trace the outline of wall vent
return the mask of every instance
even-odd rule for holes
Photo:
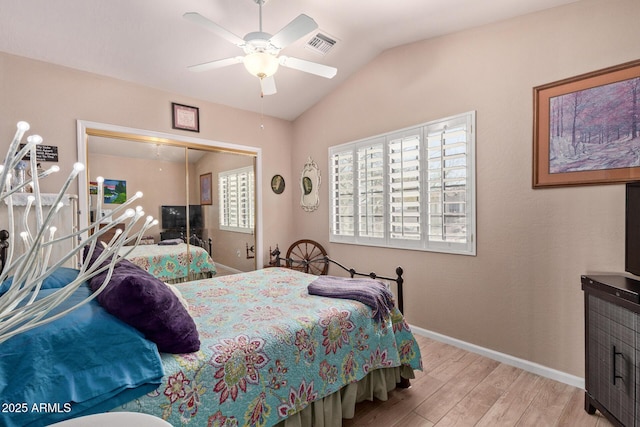
[[[323,56],[327,54],[334,46],[338,41],[334,38],[322,33],[317,33],[308,40],[305,47]]]

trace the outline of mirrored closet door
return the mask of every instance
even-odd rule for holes
[[[142,243],[155,245],[135,248],[145,254],[155,247],[159,251],[171,250],[166,243],[179,239],[183,241],[184,252],[179,263],[188,270],[180,281],[202,279],[201,262],[194,261],[193,257],[198,255],[191,246],[203,247],[210,256],[215,269],[222,271],[248,271],[256,269],[256,250],[258,238],[256,219],[256,155],[245,150],[196,144],[173,139],[151,138],[130,133],[106,132],[89,129],[78,135],[85,141],[83,147],[79,141],[79,155],[85,149],[86,161],[86,180],[87,198],[80,197],[80,222],[96,218],[96,194],[92,194],[98,176],[105,178],[104,217],[122,200],[141,190],[145,196],[138,203],[146,213],[158,219],[159,225],[148,231]],[[158,258],[149,258],[148,268],[163,269],[162,265],[151,266]]]
[[[189,180],[197,184],[190,187],[199,189],[198,194],[192,195],[202,207],[203,220],[207,231],[206,238],[210,239],[216,262],[233,270],[248,271],[256,269],[255,247],[256,213],[255,157],[231,152],[217,151],[203,151],[199,149],[189,149],[187,154],[190,160],[195,156],[197,160],[193,162],[196,175]]]

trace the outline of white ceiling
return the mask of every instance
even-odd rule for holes
[[[241,50],[227,41],[182,17],[185,12],[197,12],[241,37],[258,29],[258,4],[251,0],[0,0],[0,51],[45,61],[165,90],[177,94],[291,120],[297,117],[383,51],[393,47],[577,1],[566,0],[270,0],[263,6],[263,31],[274,34],[302,12],[310,16],[318,23],[320,31],[336,38],[339,42],[324,58],[303,46],[315,31],[283,50],[282,54],[338,67],[338,75],[330,80],[283,67],[276,73],[277,93],[260,100],[259,81],[238,64],[226,68],[197,73],[187,70],[186,66],[243,54]]]

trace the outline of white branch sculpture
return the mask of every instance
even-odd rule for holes
[[[57,319],[94,298],[106,287],[116,263],[137,245],[145,232],[158,222],[148,215],[142,223],[144,213],[140,207],[130,208],[133,202],[143,195],[139,192],[111,212],[108,222],[102,219],[103,179],[98,176],[97,221],[84,228],[60,237],[56,237],[57,228],[51,225],[61,213],[62,201],[70,185],[85,167],[80,163],[76,163],[50,208],[43,209],[39,181],[52,173],[58,172],[59,168],[55,166],[40,172],[36,160],[36,146],[43,142],[39,135],[29,136],[24,147],[20,148],[21,141],[29,126],[27,122],[18,122],[16,133],[10,145],[3,165],[0,165],[0,203],[6,204],[8,215],[9,246],[3,271],[0,275],[0,284],[12,276],[13,280],[9,290],[0,297],[0,343],[18,334]],[[42,298],[36,300],[44,280],[70,259],[82,259],[84,247],[89,246],[87,260],[91,258],[99,238],[120,223],[126,224],[123,231],[118,230],[108,246],[92,266],[85,262],[80,263],[78,277],[71,283]],[[54,315],[47,315],[70,296],[86,281],[105,270],[109,271],[99,289],[85,300]],[[22,218],[15,218],[13,199],[16,193],[23,192],[27,188],[31,189]],[[52,247],[63,242],[71,242],[72,250],[52,265],[48,265]],[[29,179],[23,176],[17,181],[11,172],[23,170],[25,166],[31,171]],[[14,259],[14,250],[18,237],[24,246],[25,251]],[[35,216],[36,229],[29,228],[29,215]],[[23,159],[28,152],[30,159],[28,167]],[[133,243],[131,247],[127,246],[126,250],[120,251],[121,246]],[[111,261],[100,269],[105,260]],[[82,235],[90,236],[81,242]],[[135,224],[139,224],[137,231],[133,231]]]

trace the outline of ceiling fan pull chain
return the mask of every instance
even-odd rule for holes
[[[260,79],[261,89],[260,111],[260,129],[264,131],[264,95],[262,87],[262,79]]]

